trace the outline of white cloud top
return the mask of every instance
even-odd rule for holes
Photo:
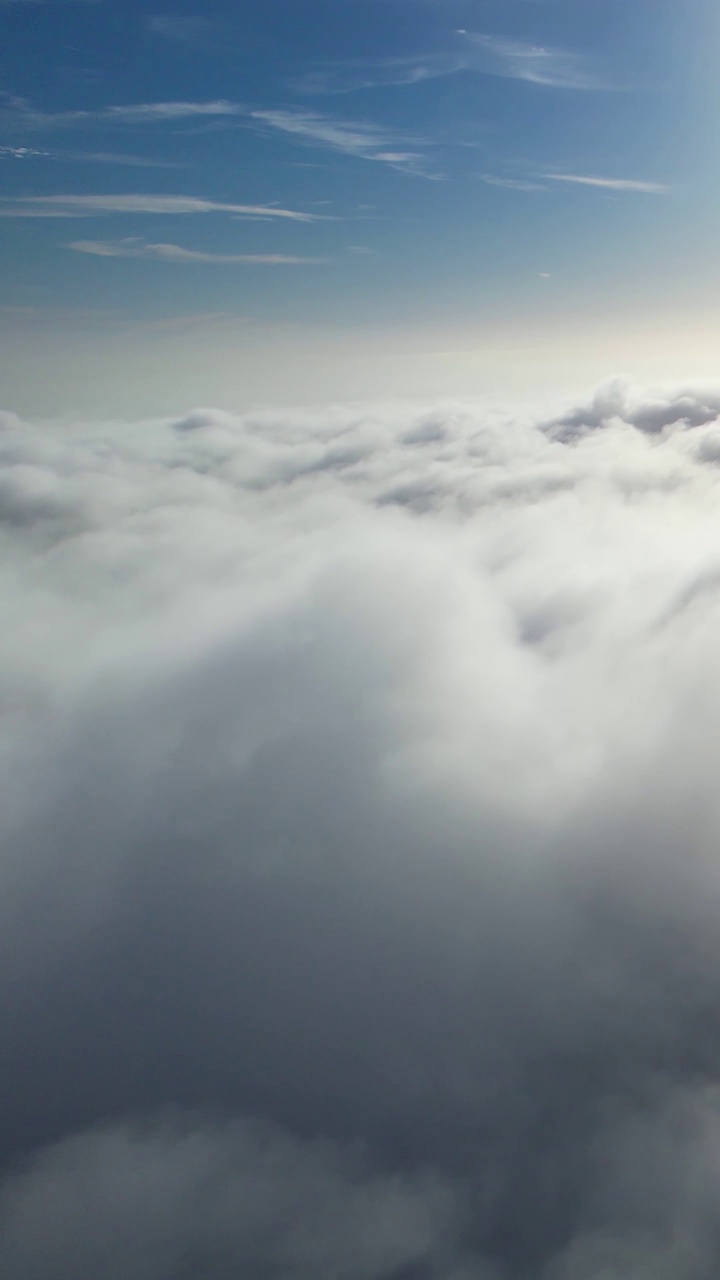
[[[587,403],[545,418],[455,404],[233,415],[201,409],[176,422],[32,425],[5,414],[0,432],[1,708],[0,992],[13,1053],[0,1055],[3,1147],[26,1162],[6,1175],[0,1193],[0,1271],[13,1280],[163,1280],[176,1275],[391,1280],[395,1277],[588,1280],[614,1274],[705,1280],[718,1267],[716,1150],[720,1133],[717,736],[720,725],[720,391],[641,396],[613,383]]]

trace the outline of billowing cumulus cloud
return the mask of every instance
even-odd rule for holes
[[[1,844],[0,1273],[16,1280],[520,1280],[707,1279],[720,1265],[720,1034],[720,887],[717,743],[720,724],[720,392],[710,389],[644,396],[614,383],[560,414],[491,411],[468,404],[351,407],[242,416],[199,410],[176,422],[34,425],[5,414],[0,431]]]

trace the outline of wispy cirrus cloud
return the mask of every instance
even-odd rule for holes
[[[468,31],[460,33],[466,41],[469,49],[469,61],[475,70],[488,74],[519,80],[545,87],[584,91],[607,90],[616,87],[596,73],[583,55],[571,51],[512,40],[501,39],[490,35]]]
[[[632,179],[590,176],[577,174],[563,173],[543,173],[541,177],[550,181],[608,190],[660,195],[669,194],[673,188],[667,185],[655,182]]]
[[[107,152],[81,152],[43,149],[25,146],[0,145],[0,159],[30,160],[43,159],[57,162],[117,165],[129,167],[175,169],[189,167],[182,162],[130,154]]]
[[[201,45],[208,49],[227,48],[228,32],[224,24],[201,15],[175,14],[155,14],[146,19],[146,29],[152,34],[176,43],[195,46]]]
[[[309,94],[340,94],[386,86],[396,86],[411,85],[453,74],[467,68],[461,51],[450,52],[431,52],[392,58],[347,60],[337,63],[321,65],[295,79],[292,87],[299,92]]]
[[[54,322],[72,320],[94,320],[114,318],[118,313],[115,309],[107,308],[37,305],[0,304],[0,319],[5,318],[15,320],[42,321]]]
[[[429,80],[465,72],[498,76],[556,88],[590,91],[615,87],[594,70],[585,56],[572,51],[506,39],[463,29],[454,32],[449,47],[392,58],[352,60],[318,66],[294,82],[295,89],[303,93],[338,94],[387,86],[411,86]]]
[[[244,109],[241,105],[225,100],[202,102],[191,102],[177,101],[110,106],[96,114],[108,120],[132,123],[155,123],[161,121],[173,121],[190,117],[236,116],[244,113]],[[93,117],[93,112],[75,114]]]
[[[92,195],[48,195],[16,198],[8,197],[0,198],[0,216],[13,217],[76,217],[119,214],[191,215],[211,213],[229,213],[239,217],[285,219],[307,223],[327,220],[325,216],[269,205],[251,205],[222,202],[182,195],[173,196],[128,194],[114,195]]]
[[[326,258],[279,254],[216,253],[189,249],[170,243],[147,243],[133,238],[115,241],[81,240],[69,243],[66,248],[85,254],[107,258],[130,258],[160,261],[182,265],[202,264],[209,265],[253,265],[266,266],[289,265],[319,265],[328,263],[330,259]]]
[[[114,105],[98,109],[57,112],[41,112],[24,99],[6,98],[4,112],[16,126],[35,129],[72,127],[95,123],[124,126],[161,126],[196,119],[209,121],[234,119],[245,126],[268,132],[277,132],[293,138],[298,142],[385,164],[400,170],[426,177],[438,177],[427,166],[427,159],[419,149],[426,145],[425,140],[400,134],[378,123],[339,119],[316,111],[299,108],[254,108],[227,100],[200,102],[183,101]]]
[[[118,104],[96,109],[84,109],[54,112],[39,110],[27,99],[5,96],[4,112],[20,125],[27,128],[57,128],[70,127],[95,122],[132,126],[172,124],[195,118],[211,119],[245,115],[247,110],[242,105],[225,100],[195,101],[166,101],[150,103]]]
[[[396,135],[381,125],[338,119],[318,112],[292,108],[252,110],[249,115],[258,127],[276,131],[287,135],[302,143],[330,149],[358,158],[383,163],[397,169],[425,177],[437,177],[425,167],[426,159],[420,151],[405,148],[424,145],[419,139]]]
[[[52,158],[53,153],[44,150],[22,146],[2,145],[0,148],[0,159],[14,159],[19,160],[41,158]],[[0,5],[3,1],[4,0],[0,0]]]
[[[517,178],[502,175],[484,174],[478,175],[486,185],[519,192],[546,192],[551,189],[547,184],[554,182],[612,191],[656,195],[670,194],[672,186],[645,180],[594,176],[566,173],[545,172]]]
[[[158,332],[202,328],[214,325],[249,323],[250,316],[227,311],[201,312],[160,316],[156,318],[138,321],[135,315],[117,308],[68,307],[44,305],[37,306],[0,304],[0,322],[4,319],[19,323],[26,322],[33,325],[55,325],[60,321],[66,324],[95,324],[100,320],[113,323],[121,330],[132,332]]]
[[[193,329],[205,329],[211,326],[247,324],[251,317],[242,314],[224,311],[215,312],[201,312],[162,317],[158,319],[138,322],[133,320],[130,327],[133,332],[160,332]]]
[[[545,185],[531,179],[496,176],[489,174],[480,175],[482,181],[487,185],[510,190],[522,192],[540,192],[548,189]]]

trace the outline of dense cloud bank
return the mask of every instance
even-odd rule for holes
[[[706,1280],[720,1268],[720,392],[649,398],[615,384],[556,418],[463,406],[365,407],[241,418],[201,410],[178,422],[68,426],[1,420],[0,857],[0,1273],[9,1280]]]

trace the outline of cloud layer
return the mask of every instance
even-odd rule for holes
[[[492,412],[472,405],[362,406],[235,417],[201,409],[176,422],[38,425],[3,416],[0,429],[1,789],[0,1272],[11,1280],[225,1280],[240,1275],[271,1280],[599,1280],[608,1276],[705,1280],[720,1264],[718,1147],[720,1137],[717,734],[720,723],[720,471],[720,392],[691,390],[650,398],[617,383],[559,414]]]

